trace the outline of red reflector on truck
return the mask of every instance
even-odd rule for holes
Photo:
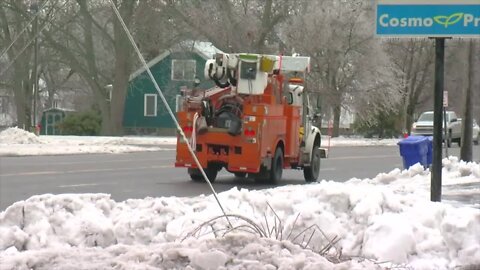
[[[190,125],[186,126],[184,126],[183,129],[184,133],[189,133],[193,132],[193,127]]]
[[[256,131],[250,128],[249,128],[244,131],[244,135],[247,136],[252,137],[256,135]]]

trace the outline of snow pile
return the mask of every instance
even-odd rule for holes
[[[321,143],[322,147],[335,146],[397,146],[397,143],[402,139],[378,139],[372,138],[350,137],[343,137],[343,136],[332,138],[328,136],[322,136],[322,140]]]
[[[283,223],[282,239],[256,237],[253,232],[235,231],[217,239],[211,232],[212,228],[221,236],[228,223],[223,217],[193,237],[185,237],[202,223],[222,214],[212,195],[189,198],[165,197],[115,202],[106,194],[85,194],[39,195],[14,204],[0,214],[0,268],[5,269],[369,269],[402,265],[415,269],[449,269],[480,264],[480,209],[468,207],[456,207],[446,203],[429,202],[430,173],[418,165],[404,171],[397,169],[370,179],[353,179],[344,183],[327,181],[305,185],[287,186],[257,191],[232,189],[218,195],[227,213],[241,215],[249,218],[265,228],[272,228],[276,214]],[[480,165],[476,163],[464,163],[452,158],[444,160],[444,179],[447,184],[480,182]],[[353,256],[354,260],[333,264],[315,252],[329,243],[337,235],[340,239],[329,255],[338,256],[341,250],[342,258]],[[317,225],[325,235],[317,230],[309,242],[310,230],[303,239],[302,231],[312,225]],[[305,249],[291,242],[308,244],[309,249]],[[388,263],[376,264],[362,257]],[[232,217],[231,222],[236,226],[241,223]],[[269,204],[276,212],[269,210]]]
[[[152,151],[173,150],[173,148],[159,147],[167,145],[176,145],[176,137],[104,137],[100,136],[96,137],[90,136],[37,136],[34,134],[18,128],[10,128],[0,132],[0,156],[48,155],[67,154],[96,153],[119,153],[145,151]]]
[[[40,144],[44,143],[34,134],[26,131],[25,130],[15,127],[13,128],[9,128],[5,130],[0,132],[0,144]]]
[[[93,153],[119,153],[145,151],[152,151],[173,150],[172,146],[176,146],[176,137],[137,137],[131,136],[119,137],[97,136],[37,136],[34,134],[18,128],[10,128],[0,132],[0,156],[50,155],[72,154]],[[369,146],[373,145],[382,146],[396,146],[398,139],[374,139],[352,138],[338,137],[340,138],[330,138],[327,136],[322,136],[322,147],[341,146]]]

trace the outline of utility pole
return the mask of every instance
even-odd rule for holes
[[[35,0],[30,6],[30,9],[33,13],[35,17],[33,23],[34,45],[34,65],[32,75],[34,81],[33,96],[33,118],[32,116],[33,121],[32,125],[35,131],[37,124],[37,101],[39,96],[37,67],[38,65],[38,40],[37,36],[38,28],[38,4]]]
[[[467,86],[465,90],[465,97],[464,95],[465,106],[463,112],[461,144],[460,159],[467,162],[471,162],[473,158],[472,146],[473,130],[473,117],[472,119],[473,111],[473,102],[472,98],[474,75],[474,49],[475,45],[473,40],[470,40],[468,48],[468,56],[467,65],[468,69],[467,82]]]
[[[431,180],[431,201],[437,202],[441,202],[442,173],[442,155],[441,151],[442,147],[442,124],[443,102],[444,80],[444,62],[445,38],[435,38],[435,70],[434,93],[434,116],[433,151],[432,163]]]

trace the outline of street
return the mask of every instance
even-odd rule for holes
[[[15,157],[0,157],[0,211],[17,201],[26,199],[34,195],[48,193],[56,194],[65,193],[104,193],[111,194],[114,200],[121,201],[132,198],[158,197],[165,196],[197,196],[203,194],[211,194],[207,184],[191,182],[185,168],[173,168],[175,153],[173,146],[171,150],[155,152],[143,152],[123,154],[95,154]],[[374,177],[379,173],[388,172],[394,169],[403,167],[397,146],[358,146],[356,147],[335,147],[330,150],[329,157],[321,161],[320,179],[343,182],[354,177],[361,179]],[[274,187],[270,185],[259,185],[248,179],[237,179],[231,174],[222,169],[213,185],[217,192],[228,190],[234,187],[252,189],[261,189]],[[277,185],[305,184],[302,171],[296,170],[284,170],[283,179]],[[480,146],[474,146],[474,160],[479,163],[480,157]],[[448,149],[450,155],[459,155],[459,146]],[[461,199],[478,201],[478,195],[473,194],[468,198]],[[468,189],[479,189],[475,186],[467,186]]]

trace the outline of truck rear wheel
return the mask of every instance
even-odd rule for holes
[[[310,164],[310,166],[305,166],[303,170],[304,174],[304,178],[306,182],[314,182],[318,179],[320,168],[321,152],[319,148],[318,147],[314,147],[313,149],[312,156]]]
[[[281,180],[283,172],[283,150],[279,147],[276,148],[275,154],[272,161],[272,165],[271,167],[269,179],[272,184],[277,182],[277,181]]]
[[[260,167],[260,171],[252,176],[254,177],[254,178],[257,183],[268,184],[274,184],[279,180],[281,179],[283,171],[283,153],[282,148],[278,147],[275,152],[274,156],[272,159],[271,167],[270,170],[263,166]]]
[[[192,181],[199,182],[205,182],[205,180],[200,170],[195,168],[189,168],[188,170],[188,174],[189,174]],[[213,183],[215,180],[218,172],[219,171],[214,168],[205,168],[204,170],[211,183]]]

